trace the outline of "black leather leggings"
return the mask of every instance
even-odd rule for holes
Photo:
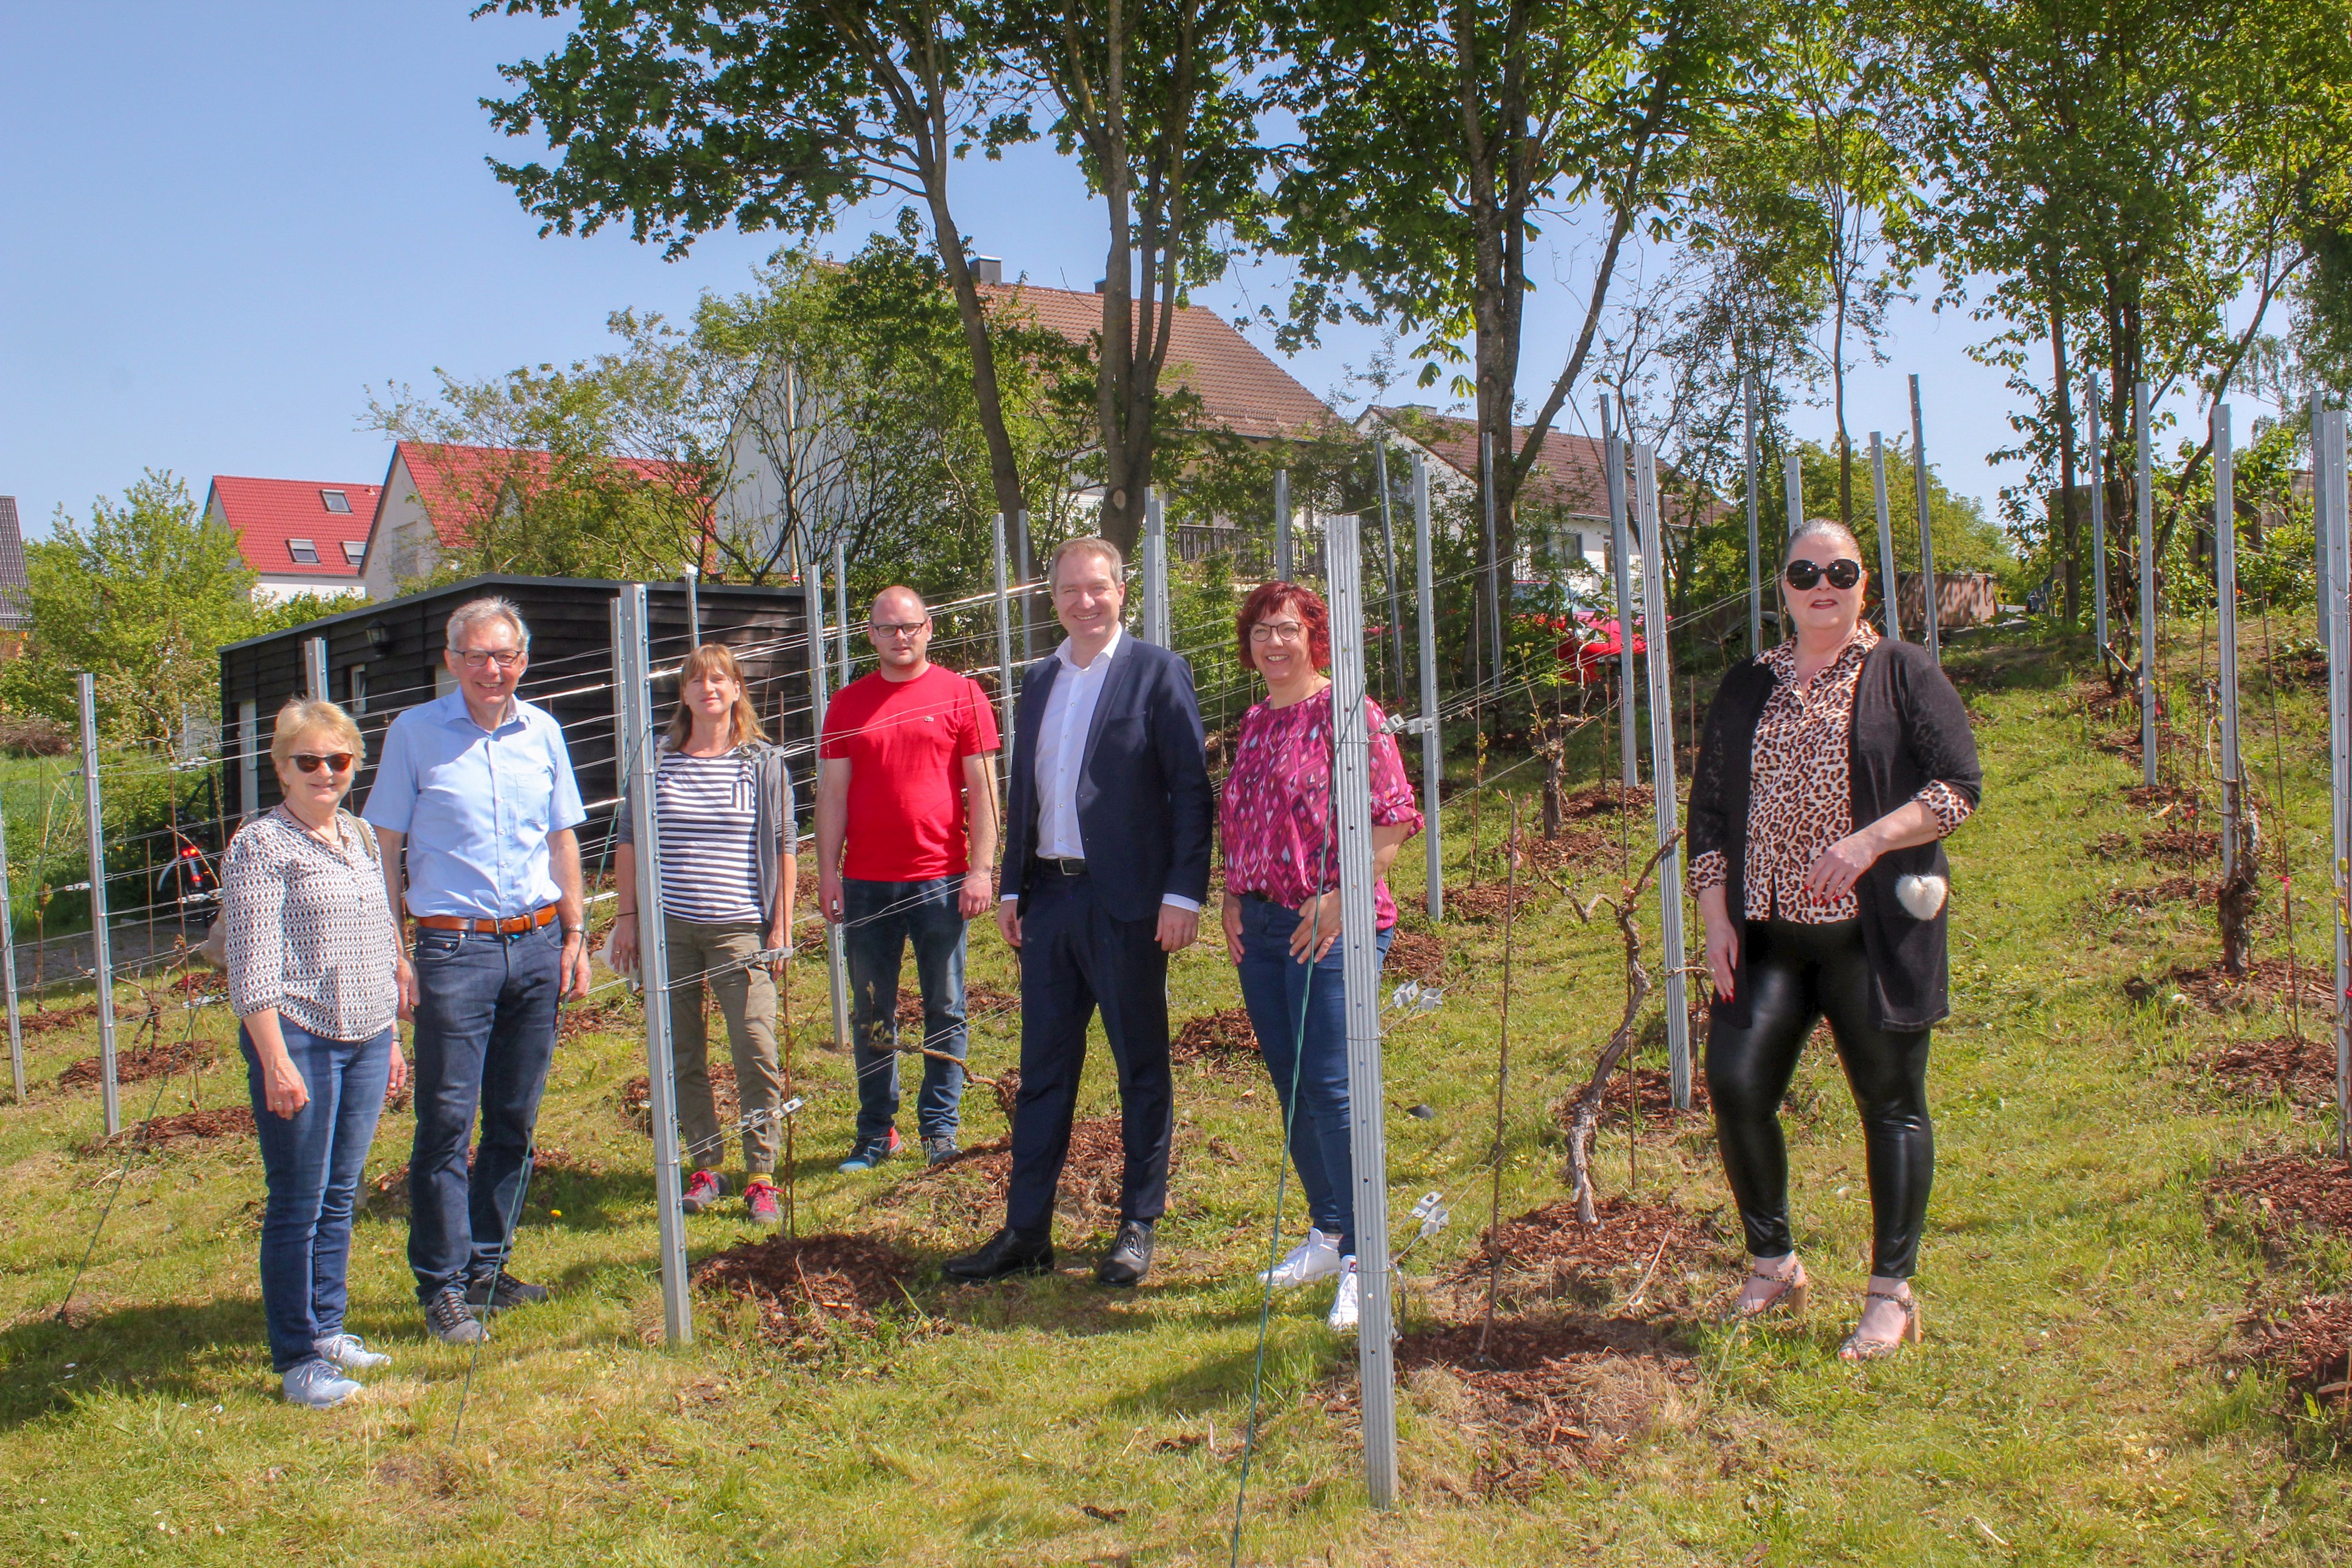
[[[1745,1028],[1732,1025],[1718,1004],[1709,1032],[1705,1069],[1727,1176],[1740,1211],[1749,1255],[1776,1258],[1795,1250],[1788,1217],[1786,1147],[1778,1114],[1807,1038],[1817,1021],[1826,1016],[1863,1124],[1874,1225],[1873,1273],[1905,1280],[1913,1274],[1933,1177],[1933,1134],[1925,1092],[1930,1031],[1894,1032],[1872,1025],[1868,1003],[1872,979],[1857,920],[1812,925],[1776,920],[1748,923],[1745,980],[1751,993],[1752,1020]]]

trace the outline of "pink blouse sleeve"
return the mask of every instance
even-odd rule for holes
[[[1416,806],[1412,784],[1395,737],[1382,732],[1386,718],[1376,702],[1366,699],[1368,721],[1374,732],[1370,749],[1371,821],[1378,826],[1408,825],[1408,838],[1421,831],[1424,820]]]

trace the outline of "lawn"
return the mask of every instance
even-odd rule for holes
[[[2352,1172],[2321,1170],[2337,1229],[2214,1190],[2251,1160],[2332,1151],[2335,1113],[2308,1082],[2252,1093],[2215,1057],[2289,1030],[2279,987],[2234,1001],[2191,975],[2217,957],[2211,908],[2176,879],[2214,876],[2192,833],[2213,827],[2182,628],[2179,768],[2205,803],[2133,795],[2137,762],[2113,748],[2136,718],[2089,706],[2080,648],[2028,640],[1956,643],[1948,656],[1980,723],[1988,799],[1955,841],[1954,1019],[1938,1032],[1932,1079],[1941,1164],[1920,1274],[1926,1346],[1868,1369],[1837,1362],[1867,1267],[1868,1214],[1858,1127],[1829,1051],[1811,1051],[1790,1099],[1794,1205],[1816,1301],[1801,1321],[1722,1327],[1739,1249],[1706,1121],[1649,1101],[1637,1134],[1614,1113],[1597,1141],[1602,1236],[1561,1225],[1562,1097],[1583,1080],[1622,1001],[1616,935],[1530,872],[1509,955],[1512,1061],[1499,1205],[1508,1227],[1493,1365],[1478,1357],[1506,939],[1502,918],[1447,922],[1421,950],[1443,1003],[1392,1021],[1386,1060],[1393,1212],[1438,1191],[1454,1218],[1405,1260],[1397,1509],[1365,1506],[1353,1415],[1354,1347],[1323,1326],[1328,1286],[1275,1301],[1239,1560],[1271,1564],[2315,1563],[2352,1561],[2352,1425],[2293,1367],[2251,1356],[2247,1318],[2352,1287]],[[1110,1228],[1087,1180],[1066,1183],[1060,1275],[969,1291],[941,1283],[937,1260],[984,1231],[1001,1155],[919,1177],[911,1161],[841,1177],[852,1103],[845,1057],[823,1048],[821,968],[793,986],[801,1087],[799,1229],[867,1239],[859,1249],[809,1249],[807,1296],[701,1291],[691,1347],[662,1345],[647,1143],[626,1109],[644,1056],[631,1009],[604,1008],[559,1052],[516,1269],[558,1288],[552,1304],[503,1317],[478,1364],[423,1338],[406,1277],[396,1182],[358,1226],[352,1326],[397,1359],[360,1402],[320,1416],[276,1399],[253,1273],[261,1182],[249,1135],[100,1148],[97,1091],[56,1082],[96,1041],[86,1019],[30,1035],[32,1102],[0,1113],[0,1551],[24,1563],[698,1563],[1149,1564],[1227,1562],[1278,1165],[1272,1092],[1254,1058],[1209,1047],[1180,1066],[1177,1166],[1157,1270],[1140,1292],[1104,1292],[1087,1272]],[[2326,760],[2306,665],[2278,695],[2302,963],[2325,962]],[[122,1087],[125,1117],[245,1103],[225,1009],[194,1015],[212,1065]],[[1616,888],[1618,821],[1604,809],[1572,821],[1549,877],[1586,895]],[[1205,945],[1173,966],[1179,1019],[1236,1005],[1230,968]],[[912,1260],[902,1289],[873,1309],[823,1262],[886,1244]],[[974,1069],[1012,1065],[1017,1019],[975,1006]],[[2248,751],[2273,782],[2272,692],[2250,658]],[[747,1239],[733,1207],[688,1225],[698,1261]],[[1007,949],[976,928],[972,980],[1013,988]],[[411,1120],[386,1115],[369,1187],[405,1161]],[[1469,796],[1447,808],[1449,878],[1468,882]],[[966,1142],[1002,1137],[1003,1115],[980,1085],[967,1096]],[[1487,883],[1499,876],[1500,789],[1478,807]],[[2274,876],[2255,934],[2259,955],[2285,955]],[[1580,733],[1568,771],[1589,781],[1613,725]],[[1084,1115],[1114,1106],[1108,1052],[1096,1051]],[[62,1322],[58,1306],[108,1203],[114,1207]],[[2324,977],[2301,1012],[2305,1033],[2325,1038]],[[1664,1066],[1654,1000],[1641,1067]],[[176,1042],[190,1016],[167,999],[156,1027]],[[1399,861],[1403,903],[1420,888],[1417,847]],[[1532,768],[1503,775],[1535,817]]]

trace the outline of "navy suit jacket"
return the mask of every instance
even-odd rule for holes
[[[1180,655],[1123,632],[1092,717],[1076,795],[1080,831],[1096,898],[1113,917],[1129,920],[1156,919],[1164,894],[1206,902],[1214,809],[1206,765],[1203,730],[1189,665]],[[1016,711],[1000,897],[1024,897],[1035,887],[1038,807],[1035,776],[1038,729],[1063,662],[1049,655],[1026,671]]]

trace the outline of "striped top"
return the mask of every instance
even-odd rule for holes
[[[658,830],[662,904],[665,915],[697,923],[756,923],[761,918],[761,889],[757,853],[756,767],[751,750],[743,747],[717,758],[696,758],[665,747],[658,756],[655,804]]]
[[[350,813],[338,811],[334,843],[322,842],[281,806],[251,821],[236,833],[226,853],[223,879],[229,995],[238,1018],[269,1008],[313,1035],[347,1042],[371,1040],[394,1023],[396,1009],[394,973],[397,946],[372,831]]]

